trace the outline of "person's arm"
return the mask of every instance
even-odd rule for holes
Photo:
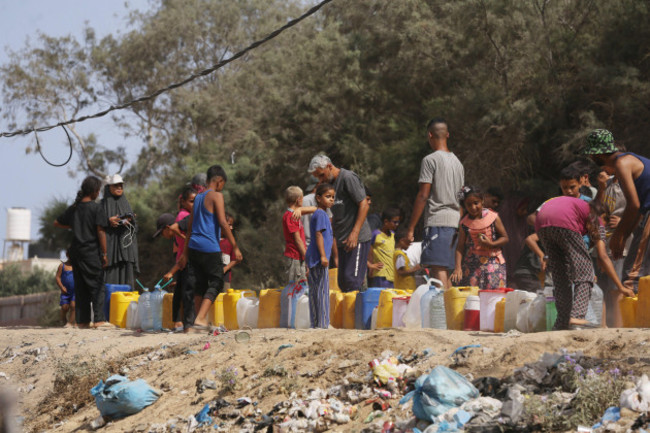
[[[61,223],[57,220],[54,221],[54,226],[58,228],[66,229],[70,229],[71,227],[72,226],[66,225],[65,225]]]
[[[497,216],[495,223],[496,232],[498,233],[499,237],[493,241],[489,239],[482,234],[479,237],[479,243],[486,247],[493,248],[500,248],[508,243],[509,239],[506,231],[501,219]]]
[[[300,219],[301,217],[305,215],[312,214],[318,209],[316,206],[309,206],[307,207],[299,207],[295,209],[294,210],[292,214],[292,220],[296,221]]]
[[[598,185],[598,191],[594,200],[604,204],[604,197],[605,191],[607,187],[607,183],[609,179],[609,176],[604,170],[599,172],[597,179]]]
[[[535,227],[536,219],[537,215],[537,211],[535,211],[527,216],[526,221],[529,226],[534,227]]]
[[[237,265],[239,262],[235,260],[231,260],[224,268],[224,274],[225,274],[230,271],[233,267]]]
[[[616,286],[619,291],[624,295],[630,297],[634,297],[635,295],[633,291],[623,285],[619,278],[612,262],[607,253],[605,243],[602,239],[596,240],[594,246],[596,249],[598,260],[598,264],[600,267]]]
[[[626,199],[626,205],[621,219],[610,240],[609,245],[614,259],[618,259],[622,257],[623,252],[626,240],[639,222],[640,216],[639,212],[640,204],[633,178],[632,171],[632,161],[628,158],[619,158],[616,162],[616,174]]]
[[[100,248],[102,260],[102,265],[104,268],[108,266],[107,252],[107,248],[105,230],[103,226],[97,225],[97,232]]]
[[[187,239],[185,234],[180,230],[179,226],[180,225],[176,222],[171,225],[167,227],[176,235],[182,238],[183,239]]]
[[[458,240],[457,247],[455,253],[455,268],[450,278],[452,282],[457,283],[463,279],[462,262],[465,249],[466,237],[465,232],[461,227],[458,231]]]
[[[401,267],[398,269],[396,269],[396,271],[399,275],[404,276],[414,274],[420,270],[421,268],[420,264],[418,264],[410,268],[405,267]]]
[[[329,262],[327,258],[327,256],[325,252],[324,239],[322,232],[323,231],[317,231],[315,234],[316,239],[315,239],[317,247],[319,252],[321,265],[326,268],[330,267],[329,266]]]
[[[56,275],[55,277],[56,283],[59,287],[62,292],[67,294],[67,290],[63,284],[62,283],[61,278],[64,265],[62,262],[57,269]]]
[[[304,261],[306,253],[306,248],[302,241],[302,239],[300,235],[300,230],[293,232],[293,237],[297,248],[300,255],[300,259]]]
[[[187,228],[185,241],[183,251],[177,263],[180,269],[184,269],[187,263],[189,246],[192,231],[193,217],[193,207],[190,211],[190,216],[186,217],[187,223]]]
[[[222,193],[212,191],[207,194],[212,197],[211,198],[213,213],[217,215],[217,218],[225,238],[232,244],[234,260],[242,261],[243,257],[230,228],[225,215],[225,204]],[[189,237],[186,243],[187,245],[189,242]]]
[[[358,208],[356,220],[354,226],[347,239],[343,240],[343,243],[347,251],[349,251],[355,248],[358,244],[358,237],[363,224],[365,222],[369,208],[369,204],[365,198],[358,203]]]
[[[538,244],[539,240],[537,233],[534,233],[525,238],[525,243],[531,251],[539,257],[541,264],[541,271],[545,271],[547,265],[547,261],[546,256]]]
[[[333,240],[332,249],[332,256],[333,264],[335,268],[338,268],[338,250],[337,243],[336,239]]]
[[[166,282],[172,279],[174,274],[180,270],[180,268],[177,261],[174,265],[163,277],[163,282]]]
[[[407,236],[412,242],[414,239],[414,231],[417,224],[423,212],[429,196],[431,191],[432,183],[419,183],[419,190],[414,203],[411,217],[410,222],[408,228]]]

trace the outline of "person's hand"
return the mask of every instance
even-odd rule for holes
[[[462,269],[458,268],[455,268],[455,269],[451,276],[450,275],[450,279],[453,283],[457,283],[456,284],[460,282],[462,278]]]
[[[354,231],[352,231],[348,237],[348,238],[343,241],[344,247],[346,251],[350,251],[357,247],[358,243],[358,235],[359,234]]]
[[[548,263],[548,259],[547,256],[545,256],[540,259],[541,267],[541,271],[544,272],[546,271]]]
[[[609,244],[613,259],[619,259],[622,257],[624,248],[625,240],[621,231],[616,230],[612,236]]]
[[[376,262],[378,263],[369,263],[368,265],[368,269],[373,271],[377,271],[383,268],[384,266],[384,264],[380,262]]]
[[[619,216],[611,215],[610,215],[607,223],[607,227],[611,229],[615,229],[618,225],[621,219]]]
[[[234,247],[232,256],[234,257],[235,261],[240,262],[243,260],[243,256],[241,252],[238,247]]]
[[[413,267],[409,269],[413,272],[415,272],[420,271],[422,268],[420,264],[418,264]]]
[[[482,233],[478,235],[478,243],[483,247],[490,248],[493,246],[493,242],[487,238],[488,237],[484,234]]]
[[[629,297],[634,297],[635,295],[634,291],[631,289],[623,285],[621,285],[618,289],[624,296]]]
[[[183,252],[177,262],[178,267],[182,270],[183,269],[186,267],[187,261],[187,256],[186,252]]]
[[[301,208],[298,208],[293,211],[291,219],[294,221],[296,221],[300,219],[302,215],[302,211]]]
[[[406,234],[406,238],[410,240],[412,243],[414,240],[414,230],[409,229]]]
[[[173,278],[173,274],[169,272],[163,276],[163,282],[167,282]]]
[[[104,253],[101,258],[102,266],[103,268],[107,268],[108,266],[108,262],[107,255]]]
[[[109,217],[109,222],[111,226],[112,227],[116,227],[120,224],[119,223],[120,220],[118,215],[114,215],[116,216]]]
[[[65,294],[69,294],[68,293],[67,289],[63,286],[61,288],[61,292]]]
[[[329,262],[326,256],[321,256],[320,261],[321,265],[327,269],[329,266]]]

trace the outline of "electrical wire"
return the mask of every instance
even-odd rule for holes
[[[208,68],[195,73],[181,81],[173,83],[164,88],[155,91],[151,93],[121,104],[113,105],[106,109],[97,113],[59,122],[53,125],[16,130],[8,132],[1,132],[0,137],[12,137],[20,135],[26,135],[33,132],[44,132],[60,126],[62,127],[69,124],[78,123],[91,119],[102,117],[113,111],[125,109],[135,104],[155,99],[160,95],[189,83],[200,77],[206,76],[212,73],[235,60],[242,57],[250,51],[273,39],[286,30],[294,26],[303,20],[315,13],[333,0],[323,0],[299,17],[291,20],[281,27],[270,33],[265,37],[252,43],[247,47],[232,56],[217,63]]]
[[[51,162],[46,158],[42,152],[42,150],[38,136],[35,130],[34,133],[37,145],[36,147],[38,152],[44,161],[48,164],[54,167],[60,167],[64,166],[68,164],[72,157],[73,151],[73,145],[72,140],[69,133],[68,134],[67,128],[63,125],[61,125],[68,139],[69,147],[69,155],[66,161],[61,164],[56,164]]]

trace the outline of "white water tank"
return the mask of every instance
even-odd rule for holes
[[[6,240],[9,241],[30,241],[31,239],[30,232],[31,234],[31,213],[30,209],[24,208],[9,208],[7,212],[7,217]]]

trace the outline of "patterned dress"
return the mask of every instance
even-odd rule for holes
[[[477,286],[482,290],[492,290],[506,286],[506,267],[501,248],[484,248],[480,246],[478,239],[480,234],[484,234],[487,238],[493,241],[499,238],[495,224],[498,214],[489,209],[483,209],[481,218],[472,219],[468,214],[460,221],[460,227],[464,232],[466,240],[465,245],[465,252],[462,265],[463,273],[463,279],[460,285]]]

